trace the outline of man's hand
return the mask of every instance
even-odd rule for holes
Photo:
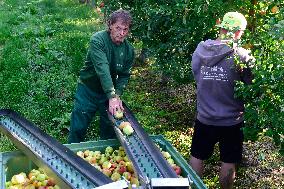
[[[122,102],[118,96],[117,97],[111,98],[109,100],[109,112],[113,115],[114,115],[116,111],[123,111],[124,109],[122,105]]]

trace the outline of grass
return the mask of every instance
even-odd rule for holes
[[[69,117],[67,116],[71,111],[73,104],[73,97],[76,86],[79,69],[82,67],[89,39],[93,32],[104,27],[97,15],[90,7],[76,4],[78,2],[70,1],[57,1],[53,0],[31,1],[14,1],[8,0],[1,2],[0,39],[1,80],[0,105],[1,108],[9,108],[19,112],[29,120],[33,122],[46,132],[56,138],[62,143],[66,143],[66,136],[62,134],[62,130],[68,126]],[[11,145],[0,146],[1,151],[9,150]]]
[[[17,0],[5,0],[0,2],[0,88],[0,108],[9,108],[15,110],[34,123],[45,132],[55,138],[62,143],[66,143],[66,131],[69,126],[70,118],[79,70],[82,66],[91,34],[95,31],[103,28],[102,19],[92,8],[79,4],[75,1],[43,0],[39,1]],[[137,119],[149,134],[163,134],[184,157],[188,160],[192,133],[192,125],[195,115],[195,84],[179,84],[169,78],[163,76],[160,71],[151,64],[154,60],[149,60],[148,64],[142,65],[136,64],[132,71],[133,73],[128,87],[124,94],[123,98],[135,115]],[[277,148],[272,141],[261,136],[261,140],[254,142],[248,141],[245,145],[245,154],[248,164],[240,166],[236,184],[236,188],[283,188],[284,182],[282,177],[283,171],[283,157],[278,154]],[[208,161],[204,181],[209,188],[218,188],[218,152]],[[0,151],[7,151],[15,149],[9,139],[1,134],[0,138],[1,142]],[[87,140],[96,140],[98,131],[96,125],[99,121],[95,120],[89,129]],[[266,167],[272,168],[268,171]]]

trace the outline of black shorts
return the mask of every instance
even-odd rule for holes
[[[191,155],[196,158],[201,160],[205,160],[212,156],[214,149],[215,144],[219,142],[220,160],[225,163],[237,163],[241,161],[242,157],[243,136],[243,132],[241,128],[243,127],[244,123],[242,122],[236,125],[230,126],[218,126],[206,125],[202,123],[198,120],[195,121],[194,131],[191,148]]]

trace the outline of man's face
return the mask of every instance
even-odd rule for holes
[[[119,44],[122,43],[127,36],[129,32],[129,25],[126,24],[121,21],[123,20],[118,19],[117,22],[111,25],[110,25],[109,29],[110,27],[110,36],[112,40],[115,44]]]

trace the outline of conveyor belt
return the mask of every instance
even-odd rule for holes
[[[176,178],[178,177],[172,168],[163,156],[159,149],[153,142],[149,136],[140,125],[125,103],[123,103],[124,109],[124,117],[122,120],[118,120],[109,114],[110,118],[114,124],[114,128],[117,136],[125,150],[129,158],[132,162],[143,187],[143,188],[147,188],[149,186],[151,178]],[[125,136],[118,127],[122,121],[127,121],[130,123],[134,130],[133,134],[129,136]]]
[[[0,130],[10,137],[17,147],[23,151],[36,165],[43,168],[49,175],[56,174],[56,182],[64,189],[72,188],[79,189],[90,189],[112,183],[112,180],[96,169],[69,149],[48,135],[43,132],[38,128],[12,110],[0,110]]]
[[[10,137],[15,144],[20,149],[39,167],[43,168],[49,176],[54,176],[56,182],[65,189],[71,188],[80,189],[102,188],[117,189],[127,189],[127,184],[125,180],[114,182],[87,162],[78,156],[71,150],[43,132],[38,128],[15,112],[11,110],[0,110],[0,130]],[[140,181],[141,186],[136,189],[158,189],[162,188],[169,189],[188,189],[190,183],[192,182],[190,178],[179,178],[163,156],[161,152],[148,135],[143,129],[138,122],[125,103],[124,105],[124,116],[123,120],[116,120],[113,116],[109,115],[114,124],[114,128],[118,139],[125,150],[129,158],[132,162],[134,166],[135,172]],[[129,121],[135,131],[131,136],[125,136],[118,127],[121,121]]]

